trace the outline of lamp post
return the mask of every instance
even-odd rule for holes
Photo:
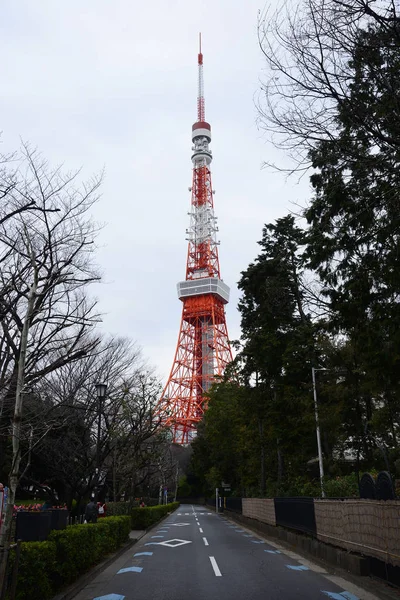
[[[100,476],[100,448],[101,426],[101,413],[102,403],[106,395],[107,387],[107,383],[96,383],[95,385],[97,396],[97,435],[96,458],[96,470],[97,476],[96,483],[96,487],[98,487]]]
[[[315,418],[316,432],[318,452],[319,470],[320,476],[321,494],[322,498],[325,498],[324,479],[324,472],[321,442],[320,430],[319,423],[318,406],[316,385],[315,372],[318,371],[324,371],[329,369],[323,368],[316,368],[312,367],[312,376],[313,388],[314,404]]]

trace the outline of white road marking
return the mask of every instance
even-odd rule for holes
[[[213,568],[214,572],[216,576],[222,576],[222,575],[219,569],[215,559],[215,558],[211,556],[209,557]]]
[[[203,533],[203,529],[201,528],[199,528],[199,532],[202,533]]]
[[[172,539],[174,540],[169,540],[162,542],[154,542],[146,543],[145,546],[152,545],[157,545],[164,546],[172,548],[175,548],[179,546],[192,543],[192,541],[177,539]]]
[[[203,540],[206,546],[210,545],[209,544],[206,538],[204,537],[203,536]]]

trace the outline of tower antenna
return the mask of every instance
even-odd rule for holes
[[[203,57],[201,43],[201,33],[199,33],[199,42],[198,65],[198,86],[197,109],[197,117],[199,123],[205,121],[205,109],[204,90],[203,67]]]

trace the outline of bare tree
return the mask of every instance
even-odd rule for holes
[[[355,44],[364,43],[359,33],[373,27],[378,27],[398,40],[400,36],[400,24],[395,0],[303,0],[300,4],[293,0],[286,0],[274,13],[270,7],[259,15],[258,30],[259,44],[265,58],[266,68],[258,104],[260,127],[269,133],[271,140],[277,147],[286,150],[294,160],[299,170],[308,168],[310,160],[309,153],[316,143],[334,138],[337,131],[337,108],[344,105],[351,116],[378,145],[389,151],[400,148],[400,140],[388,134],[377,120],[367,119],[352,102],[351,89],[354,83],[354,71],[351,65]],[[391,84],[384,74],[374,73],[379,89],[387,89]],[[398,106],[398,114],[392,118],[399,118],[400,110]]]
[[[113,496],[119,490],[130,490],[133,482],[142,477],[139,471],[150,462],[153,453],[147,453],[147,446],[152,443],[156,431],[160,423],[152,412],[161,391],[160,384],[144,362],[141,353],[132,341],[122,338],[105,338],[94,352],[78,361],[66,365],[42,379],[35,387],[41,399],[41,406],[35,406],[29,421],[35,429],[35,439],[45,423],[51,432],[41,439],[33,450],[32,468],[24,474],[23,483],[46,489],[47,493],[53,490],[70,505],[73,498],[79,503],[82,498],[96,491],[104,494],[106,481],[109,489],[113,480]],[[108,384],[107,395],[100,403],[97,399],[94,384],[100,380]]]
[[[36,151],[24,146],[17,167],[11,175],[6,171],[0,173],[0,189],[6,190],[2,202],[11,207],[8,218],[0,223],[0,303],[1,347],[4,354],[0,360],[0,371],[4,386],[1,393],[2,411],[2,428],[8,427],[12,443],[12,459],[9,474],[9,499],[0,538],[0,546],[8,549],[10,537],[13,506],[20,473],[24,397],[27,387],[54,371],[94,351],[99,340],[92,332],[93,327],[99,320],[95,301],[89,299],[87,292],[89,284],[99,280],[99,275],[93,264],[94,244],[97,228],[90,218],[89,212],[96,198],[102,177],[95,177],[86,184],[78,185],[78,172],[64,174],[59,166],[52,170]],[[33,203],[35,210],[12,210],[25,204]],[[0,582],[4,574],[4,560],[0,568]],[[11,176],[13,184],[8,185]]]
[[[145,369],[124,385],[123,393],[118,403],[114,403],[112,414],[107,416],[105,420],[108,429],[114,431],[111,439],[112,451],[109,462],[109,469],[112,473],[114,498],[123,492],[133,499],[138,488],[143,488],[144,484],[149,482],[152,476],[160,471],[160,462],[165,453],[165,445],[170,446],[166,433],[160,430],[161,420],[159,416],[155,414],[155,408],[162,390],[160,382],[151,371]]]

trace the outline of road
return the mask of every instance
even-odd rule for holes
[[[322,568],[262,537],[201,506],[182,505],[178,509],[147,534],[113,563],[90,584],[77,595],[73,600],[303,600],[377,600],[376,596],[357,587],[336,576],[332,576]]]

